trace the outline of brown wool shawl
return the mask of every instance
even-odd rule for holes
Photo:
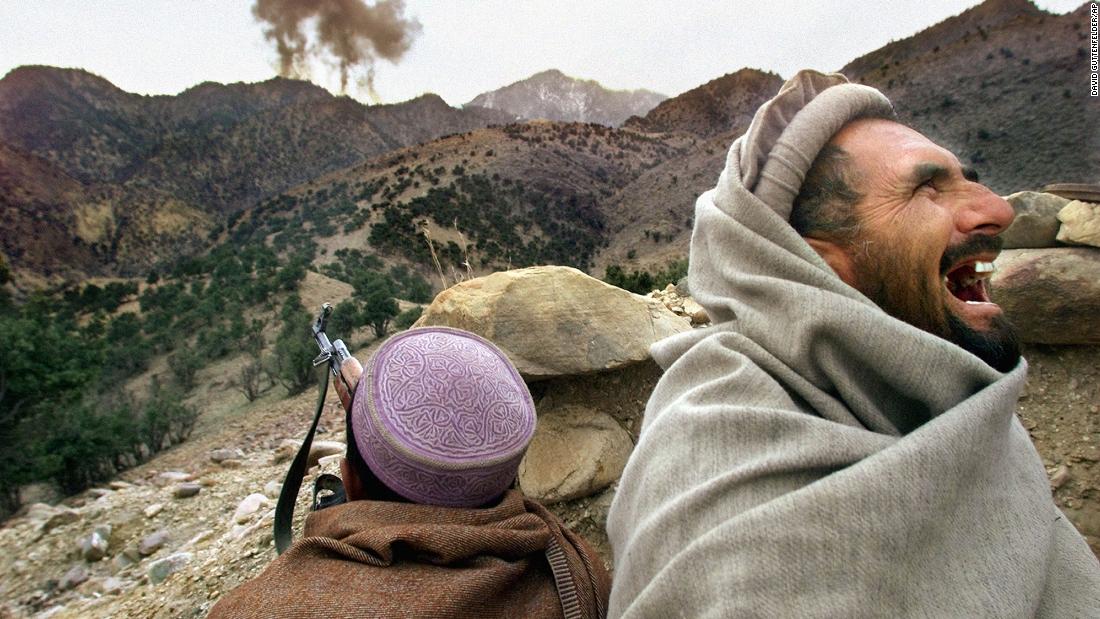
[[[495,507],[480,509],[450,508],[407,503],[355,501],[312,513],[307,517],[304,535],[254,579],[238,587],[215,605],[208,617],[219,619],[266,617],[309,618],[355,617],[360,618],[405,617],[443,618],[544,617],[596,618],[604,616],[611,580],[596,552],[543,507],[512,490]]]

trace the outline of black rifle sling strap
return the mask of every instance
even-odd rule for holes
[[[290,546],[293,536],[292,529],[293,515],[297,498],[306,470],[311,446],[323,409],[328,386],[330,373],[326,366],[321,380],[315,414],[311,426],[288,471],[282,486],[275,513],[274,524],[274,538],[277,551],[280,555]]]

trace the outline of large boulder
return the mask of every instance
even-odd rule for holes
[[[592,495],[602,490],[619,479],[633,446],[630,436],[611,416],[597,410],[579,406],[572,406],[540,414],[535,434],[519,469],[520,487],[525,494],[545,503],[552,503]]]
[[[1100,204],[1090,203],[1079,201],[1073,201],[1066,205],[1058,214],[1058,220],[1062,223],[1057,236],[1057,240],[1065,243],[1100,247]]]
[[[1087,248],[1055,248],[1049,249],[1004,250],[995,262],[997,268],[991,283],[993,300],[1002,306],[1006,315],[1017,327],[1024,342],[1048,344],[1100,344],[1100,262],[1100,251]]]
[[[607,284],[570,267],[544,266],[501,272],[460,283],[440,293],[414,326],[449,326],[474,332],[491,341],[503,350],[526,379],[535,379],[591,373],[623,367],[649,359],[648,347],[655,341],[691,328],[658,301],[640,296]]]
[[[1023,191],[1005,197],[1014,210],[1015,218],[1011,226],[1001,234],[1005,249],[1030,248],[1046,248],[1058,246],[1056,239],[1059,229],[1058,213],[1070,200],[1050,193]]]

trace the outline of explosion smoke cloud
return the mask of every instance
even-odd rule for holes
[[[376,99],[373,82],[375,59],[380,58],[398,62],[422,28],[418,21],[404,17],[404,0],[380,0],[370,5],[361,0],[256,0],[252,10],[255,18],[266,24],[264,36],[274,43],[279,56],[280,74],[286,77],[308,77],[310,58],[326,61],[334,59],[339,72],[341,93],[346,91],[349,80],[359,69],[364,73],[356,80]],[[311,24],[315,27],[313,42],[307,32]]]

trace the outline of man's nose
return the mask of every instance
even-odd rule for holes
[[[1015,213],[1012,207],[1008,202],[980,183],[970,182],[968,190],[961,196],[963,202],[958,206],[957,215],[957,224],[960,232],[965,234],[980,233],[991,235],[999,234],[1009,227],[1015,218]]]

